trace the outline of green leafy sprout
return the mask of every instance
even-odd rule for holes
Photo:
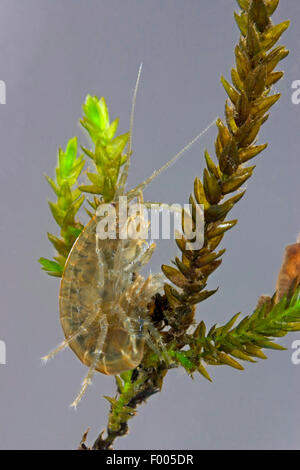
[[[123,152],[129,137],[128,133],[115,137],[118,126],[118,119],[110,123],[108,109],[104,98],[99,99],[88,95],[83,106],[84,114],[80,122],[83,127],[88,133],[94,146],[93,151],[81,146],[83,152],[93,161],[95,171],[85,173],[91,184],[79,185],[78,180],[85,165],[84,154],[78,155],[78,137],[69,140],[65,152],[60,148],[58,152],[58,161],[55,181],[46,175],[46,178],[57,198],[57,202],[49,202],[51,212],[61,231],[59,238],[52,234],[48,233],[48,237],[58,254],[51,260],[41,257],[39,261],[42,267],[49,275],[61,278],[67,257],[75,241],[84,227],[76,218],[77,214],[85,199],[85,193],[94,195],[93,201],[87,201],[94,212],[101,201],[108,202],[112,200],[115,194],[121,166],[125,163],[127,156]],[[93,216],[92,212],[87,209],[88,215]]]

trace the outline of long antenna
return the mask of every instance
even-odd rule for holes
[[[134,121],[135,108],[137,93],[139,85],[141,74],[142,68],[142,64],[141,62],[139,69],[134,90],[132,101],[131,111],[130,118],[130,123],[129,136],[127,148],[127,158],[125,163],[123,169],[118,187],[117,194],[117,198],[121,194],[123,194],[128,175],[128,171],[130,166],[130,162],[132,150],[132,137]]]
[[[176,162],[196,141],[200,138],[215,124],[216,118],[203,130],[192,140],[181,150],[166,163],[159,169],[154,171],[146,180],[128,192],[127,196],[131,198],[134,197],[147,186],[158,176],[164,171]]]

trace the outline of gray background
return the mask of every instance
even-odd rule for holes
[[[40,271],[36,258],[53,255],[45,231],[57,232],[46,202],[53,194],[42,176],[44,172],[52,176],[58,146],[64,146],[70,137],[82,134],[77,124],[86,93],[106,96],[112,117],[120,116],[122,132],[127,131],[132,92],[139,64],[143,60],[144,67],[138,98],[134,131],[134,155],[128,186],[135,185],[161,165],[218,115],[223,115],[225,94],[219,82],[220,74],[228,76],[233,62],[233,48],[239,36],[233,20],[234,0],[0,0],[0,78],[7,83],[7,104],[0,106],[0,142],[1,306],[0,339],[5,340],[7,348],[7,365],[0,365],[0,446],[4,449],[26,449],[75,448],[87,426],[91,426],[90,440],[105,426],[109,406],[101,395],[114,395],[114,378],[98,374],[76,413],[68,405],[75,397],[86,369],[70,351],[63,352],[45,367],[41,365],[40,358],[62,340],[58,316],[58,281]],[[243,373],[226,367],[209,368],[215,383],[210,384],[199,376],[193,381],[182,371],[171,371],[166,378],[163,391],[139,409],[137,417],[130,423],[130,434],[117,442],[117,449],[170,448],[179,449],[300,448],[299,407],[300,367],[291,364],[292,341],[300,338],[300,333],[290,335],[281,341],[289,349],[285,352],[269,352],[269,360],[247,365]],[[291,82],[299,78],[300,3],[295,0],[281,2],[275,20],[292,19],[292,26],[282,39],[292,51],[281,67],[286,71],[285,79],[277,86],[283,95],[260,134],[260,142],[270,141],[269,149],[256,159],[257,168],[247,187],[247,195],[233,211],[232,218],[239,217],[239,225],[224,237],[223,247],[227,248],[223,264],[210,280],[209,288],[220,285],[219,293],[198,307],[198,319],[202,318],[209,324],[225,321],[237,311],[250,313],[261,293],[273,292],[285,245],[294,242],[300,229],[299,206],[299,108],[291,103]],[[178,163],[152,183],[145,193],[146,199],[182,203],[187,201],[195,175],[203,172],[203,148],[208,147],[212,153],[216,130],[214,126]],[[176,253],[174,241],[160,243],[151,265],[152,271],[158,271],[161,262],[168,262]]]

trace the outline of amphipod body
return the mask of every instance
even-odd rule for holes
[[[150,277],[146,280],[138,274],[139,269],[148,262],[156,245],[148,245],[145,240],[97,239],[96,234],[97,218],[93,217],[80,236],[72,249],[66,264],[60,288],[60,318],[65,337],[69,346],[84,364],[104,374],[115,375],[135,367],[142,361],[145,338],[145,329],[148,323],[144,319],[148,304],[152,296],[158,291],[162,284],[159,276]]]
[[[280,300],[284,294],[287,294],[292,283],[296,279],[300,280],[300,236],[299,236],[296,244],[289,245],[285,248],[285,252],[283,261],[277,280],[276,288],[277,294],[277,299]]]
[[[59,300],[61,325],[66,339],[56,348],[42,359],[46,361],[62,350],[69,346],[83,363],[90,368],[84,380],[80,391],[72,406],[76,407],[90,383],[95,371],[110,375],[116,375],[140,365],[143,357],[145,343],[168,364],[170,359],[160,334],[148,316],[148,305],[153,296],[163,289],[164,277],[161,273],[144,279],[138,272],[149,261],[155,248],[155,243],[150,244],[143,238],[129,237],[125,239],[121,237],[103,239],[97,235],[97,225],[100,219],[97,213],[90,221],[79,236],[72,248],[66,263],[61,282]],[[125,188],[132,150],[131,143],[135,99],[141,71],[140,67],[133,98],[127,156],[112,203],[116,207],[121,196],[126,196],[129,203],[136,199],[139,205],[143,200],[143,190],[160,174],[177,160],[213,125],[215,120],[203,131],[158,170],[154,171],[151,176],[130,191],[125,192]],[[142,213],[127,218],[126,223],[144,224]],[[117,223],[117,231],[123,228]]]
[[[289,290],[291,286],[294,281],[300,282],[300,234],[297,239],[297,243],[286,246],[282,264],[277,278],[276,286],[276,290],[275,303],[279,302],[283,297],[284,295],[288,294]],[[257,308],[261,307],[266,302],[270,304],[271,300],[271,296],[263,295],[258,299]]]

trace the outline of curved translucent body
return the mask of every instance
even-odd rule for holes
[[[287,294],[292,283],[295,279],[300,280],[300,241],[298,243],[286,246],[285,251],[283,262],[277,279],[276,289],[277,293],[277,300],[279,300],[286,294]]]
[[[155,276],[150,277],[146,280],[138,274],[139,268],[148,262],[154,249],[155,245],[148,245],[144,240],[96,239],[96,230],[97,220],[94,216],[78,238],[71,251],[67,261],[60,287],[60,320],[64,334],[69,346],[84,364],[104,374],[116,375],[135,367],[142,361],[145,337],[144,332],[145,324],[143,320],[149,301],[161,286],[161,280]]]

